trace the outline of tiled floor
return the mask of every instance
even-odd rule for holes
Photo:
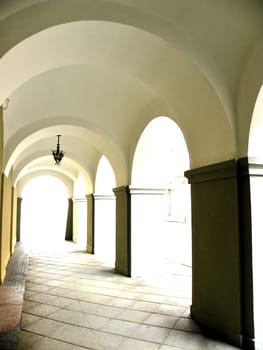
[[[23,350],[37,349],[58,350],[96,349],[140,350],[219,349],[236,349],[235,347],[207,338],[195,322],[190,319],[189,312],[191,277],[189,267],[175,265],[174,274],[169,276],[162,275],[152,276],[147,279],[127,278],[114,273],[113,268],[99,261],[93,256],[72,249],[72,244],[68,244],[69,251],[55,250],[51,253],[36,251],[30,253],[20,335],[18,349]]]

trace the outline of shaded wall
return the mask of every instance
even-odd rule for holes
[[[15,249],[15,247],[17,240],[17,193],[16,188],[12,187],[12,202],[11,213],[12,217],[11,222],[11,254],[13,254]]]
[[[12,173],[11,171],[8,178],[2,173],[2,178],[1,183],[2,181],[1,192],[1,231],[0,235],[1,243],[1,273],[0,280],[2,284],[6,274],[6,267],[12,251]]]

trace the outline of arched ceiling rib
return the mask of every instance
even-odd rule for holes
[[[29,181],[38,176],[44,176],[46,175],[55,177],[64,183],[64,184],[67,189],[69,199],[73,197],[73,184],[72,180],[69,176],[57,171],[52,171],[54,170],[40,168],[36,170],[29,172],[19,179],[19,183],[17,187],[17,193],[18,197],[22,197],[24,187],[26,186]],[[16,186],[16,182],[14,185]]]
[[[140,133],[147,120],[156,116],[156,111],[165,105],[170,114],[182,127],[190,152],[192,166],[208,164],[212,160],[221,160],[235,156],[237,147],[235,131],[236,125],[235,105],[240,76],[252,49],[256,46],[262,35],[263,24],[261,15],[263,6],[259,0],[255,0],[252,4],[246,0],[240,0],[238,6],[230,4],[228,0],[219,1],[201,0],[178,1],[170,0],[150,2],[146,0],[135,1],[129,0],[64,0],[62,9],[60,0],[45,1],[39,0],[14,0],[11,4],[5,1],[0,4],[0,30],[2,37],[0,44],[0,73],[1,77],[0,94],[0,103],[10,96],[10,106],[4,113],[5,171],[22,164],[27,157],[34,159],[32,150],[28,151],[28,146],[41,148],[36,136],[42,139],[52,136],[54,129],[46,129],[51,125],[58,126],[56,133],[79,137],[78,132],[93,143],[95,149],[106,155],[118,176],[117,184],[127,184],[127,170],[132,154],[131,143],[136,132]],[[88,155],[80,155],[84,148],[80,146],[73,156],[85,164]],[[86,168],[95,169],[95,158],[88,163]],[[65,127],[71,128],[80,125],[84,128],[66,132]],[[68,143],[75,143],[73,137]],[[151,106],[157,106],[155,112]],[[212,132],[204,130],[204,126]],[[153,115],[148,114],[152,109]]]
[[[195,67],[166,42],[150,34],[131,27],[111,23],[101,22],[84,23],[80,22],[51,28],[37,35],[31,39],[41,47],[40,53],[32,58],[33,46],[30,38],[26,43],[26,47],[22,50],[26,56],[25,71],[40,72],[44,69],[48,69],[23,83],[12,95],[9,107],[5,114],[5,127],[6,159],[10,156],[8,139],[14,141],[15,130],[26,128],[26,132],[38,119],[39,127],[45,126],[58,115],[66,117],[70,115],[82,120],[84,124],[88,122],[102,130],[106,125],[108,137],[116,146],[123,161],[126,165],[136,124],[141,122],[146,107],[157,103],[170,106],[170,114],[177,118],[180,124],[185,125],[186,139],[192,139],[194,144],[193,149],[199,151],[203,146],[188,133],[191,127],[187,120],[197,122],[195,132],[206,122],[208,128],[214,128],[215,120],[220,119],[220,127],[229,148],[227,152],[229,157],[233,155],[235,147],[234,127],[226,117],[223,107],[219,107],[219,101],[209,83]],[[92,39],[99,27],[99,44],[93,38],[88,49],[82,40],[89,31]],[[214,144],[214,148],[218,149],[221,138],[220,134],[204,136],[210,139],[205,141]],[[74,52],[67,41],[60,45],[64,36],[71,42],[78,34],[82,38],[76,46]],[[49,52],[50,58],[44,59],[43,49]],[[108,41],[108,32],[113,33],[113,42]],[[213,158],[213,146],[209,156]],[[194,119],[189,119],[189,115],[195,115]],[[75,65],[66,65],[73,61]]]
[[[71,0],[63,0],[63,8],[61,12],[61,2],[57,0],[45,1],[32,1],[16,2],[16,6],[3,5],[3,18],[0,24],[0,31],[5,34],[0,49],[1,56],[20,41],[29,36],[48,27],[72,21],[95,20],[101,20],[126,24],[142,29],[164,39],[169,42],[196,64],[210,81],[212,86],[216,89],[224,102],[229,113],[233,112],[233,101],[229,101],[231,94],[233,98],[236,91],[240,73],[248,58],[249,53],[262,35],[262,3],[258,0],[251,3],[246,0],[240,0],[237,6],[225,0],[219,2],[204,0],[197,2],[193,0],[185,2],[166,1],[165,5],[161,2],[151,2],[144,0],[137,2],[126,0],[120,2],[116,0],[107,1],[101,0],[75,0],[73,4]],[[29,17],[31,21],[25,26],[24,21]],[[37,18],[37,21],[32,21],[32,18]],[[245,36],[246,40],[242,40]]]
[[[41,151],[50,154],[52,148],[56,148],[56,144],[57,140],[55,136],[57,134],[62,131],[64,136],[61,144],[67,155],[67,149],[69,154],[69,159],[79,159],[79,164],[83,166],[87,172],[89,168],[88,164],[93,165],[90,176],[94,182],[94,176],[98,162],[102,154],[105,154],[112,163],[119,183],[127,183],[127,176],[124,164],[120,155],[114,146],[100,130],[100,132],[90,125],[89,128],[77,124],[77,120],[74,119],[75,126],[70,123],[70,118],[62,118],[64,124],[62,124],[60,118],[50,120],[44,120],[46,127],[43,126],[43,120],[38,123],[32,123],[23,129],[23,132],[19,132],[12,137],[6,147],[6,156],[4,160],[4,171],[7,175],[11,168],[19,166],[19,162],[23,162],[23,157],[33,160],[35,159],[34,155],[35,151],[34,146],[40,146]],[[97,145],[98,148],[93,147],[92,144]],[[89,163],[85,163],[89,158]],[[53,138],[49,135],[54,135]]]

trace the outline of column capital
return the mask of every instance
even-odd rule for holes
[[[166,189],[164,188],[155,188],[137,187],[129,187],[130,194],[133,195],[161,195],[165,194]]]

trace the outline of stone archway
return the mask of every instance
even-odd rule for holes
[[[133,161],[131,189],[131,224],[132,230],[131,234],[132,258],[132,274],[163,274],[165,269],[170,274],[174,268],[173,264],[188,266],[190,274],[191,264],[191,240],[190,217],[190,189],[183,172],[189,169],[189,159],[187,147],[181,130],[174,121],[167,117],[157,117],[150,122],[143,132],[137,146]]]

